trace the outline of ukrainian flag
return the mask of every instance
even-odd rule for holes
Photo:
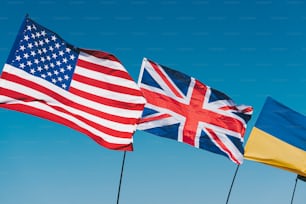
[[[270,97],[268,97],[257,120],[255,125],[252,130],[246,145],[244,157],[249,160],[252,160],[290,171],[303,176],[306,176],[306,116],[303,115],[281,104]]]

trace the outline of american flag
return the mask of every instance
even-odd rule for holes
[[[222,93],[203,84],[197,80],[184,74],[166,67],[144,58],[141,69],[138,83],[147,101],[143,114],[138,126],[138,130],[143,130],[156,135],[172,139],[203,149],[226,156],[234,162],[240,165],[243,161],[243,138],[246,128],[246,123],[251,117],[253,107],[243,105],[237,106],[229,97]]]
[[[136,130],[136,126],[144,107],[145,100],[139,88],[117,58],[111,54],[99,51],[80,49],[68,43],[55,33],[26,17],[21,27],[9,56],[4,66],[0,81],[0,107],[27,113],[47,119],[67,126],[87,135],[104,147],[117,150],[132,150],[133,134]]]

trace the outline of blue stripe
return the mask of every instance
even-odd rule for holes
[[[306,117],[303,115],[295,111],[276,101],[270,97],[268,97],[256,122],[255,127],[264,131],[273,136],[278,138],[283,141],[300,149],[306,151]]]

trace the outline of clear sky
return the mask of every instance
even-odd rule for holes
[[[5,62],[24,16],[28,13],[32,19],[59,34],[67,41],[79,47],[103,50],[112,53],[118,57],[136,82],[143,56],[194,77],[206,84],[227,94],[238,104],[252,105],[254,109],[253,117],[249,123],[245,137],[246,142],[266,97],[270,96],[302,114],[306,114],[306,2],[298,0],[259,0],[255,1],[223,0],[191,0],[187,1],[171,0],[159,1],[137,0],[128,1],[104,0],[89,1],[81,0],[33,0],[29,1],[17,0],[1,0],[0,5],[0,23],[1,27],[0,50],[0,58],[1,68]],[[106,149],[98,145],[88,137],[69,128],[43,119],[17,112],[0,109],[0,204],[109,204],[116,203],[117,192],[123,153]],[[220,204],[225,203],[236,165],[225,157],[143,132],[137,131],[134,137],[134,151],[127,154],[121,190],[120,204],[203,204]],[[245,160],[238,172],[229,203],[236,204],[286,204],[290,203],[296,175],[276,168]],[[294,204],[306,203],[306,183],[298,181]]]

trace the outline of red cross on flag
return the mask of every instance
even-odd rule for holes
[[[142,65],[138,83],[147,101],[143,114],[138,126],[138,130],[143,130],[160,136],[176,140],[180,142],[186,143],[195,147],[207,150],[227,157],[237,164],[241,164],[243,160],[243,138],[246,128],[247,122],[251,117],[253,107],[242,105],[238,106],[226,95],[205,85],[194,78],[156,63],[144,58]]]

